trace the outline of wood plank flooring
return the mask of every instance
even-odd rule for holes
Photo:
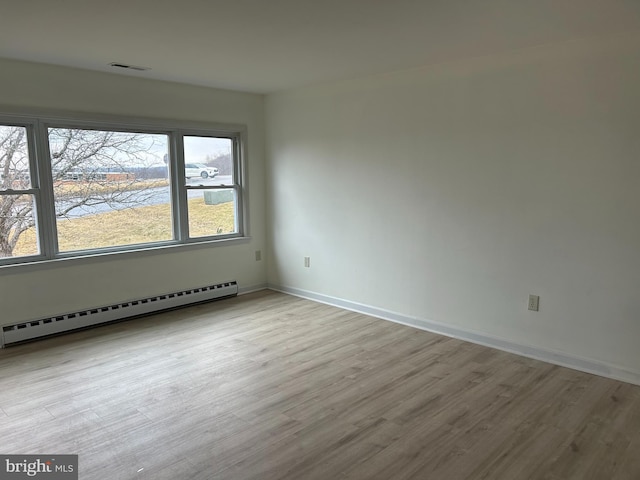
[[[300,479],[557,480],[585,479],[640,480],[640,387],[567,369],[274,292],[263,292],[57,337],[0,351],[0,454],[79,454],[80,480]]]

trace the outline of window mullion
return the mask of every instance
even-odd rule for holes
[[[236,201],[235,221],[236,225],[236,230],[246,236],[247,232],[248,213],[246,210],[246,200],[245,196],[248,194],[246,188],[246,181],[243,161],[244,153],[240,150],[244,147],[244,143],[241,139],[241,133],[238,136],[234,137],[233,144],[234,189]]]
[[[37,172],[35,176],[40,191],[36,198],[37,219],[41,252],[46,258],[51,259],[55,257],[58,252],[57,231],[57,227],[55,217],[55,210],[48,138],[46,125],[42,121],[37,121],[33,128],[34,155],[32,160],[33,164],[32,171]]]
[[[185,173],[184,146],[183,135],[175,130],[171,135],[171,153],[169,163],[171,173],[172,193],[172,208],[175,213],[173,217],[174,238],[180,242],[185,241],[188,237],[188,214]]]

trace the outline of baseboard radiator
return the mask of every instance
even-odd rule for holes
[[[238,286],[236,281],[186,290],[100,307],[47,317],[37,320],[8,325],[2,327],[1,347],[2,347],[42,337],[96,325],[148,314],[164,310],[235,296],[238,292]]]

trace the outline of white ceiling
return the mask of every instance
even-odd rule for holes
[[[224,0],[3,0],[0,6],[0,57],[19,59],[251,92],[268,93],[306,85],[428,65],[588,37],[614,35],[640,29],[640,0]],[[147,72],[119,71],[107,65],[115,62],[151,67]]]

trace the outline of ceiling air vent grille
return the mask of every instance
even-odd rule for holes
[[[146,67],[131,65],[121,63],[113,62],[109,64],[109,66],[117,68],[124,69],[140,71],[146,71],[151,69],[150,67]]]

